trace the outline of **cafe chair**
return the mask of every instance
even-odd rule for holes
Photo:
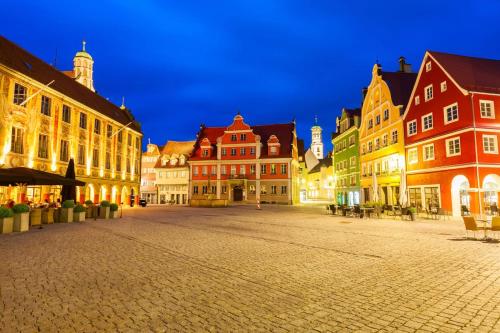
[[[475,233],[477,231],[484,231],[492,229],[488,227],[483,227],[477,226],[477,224],[475,218],[472,216],[463,216],[463,219],[466,231],[466,238],[470,238],[468,236],[468,232],[471,231],[473,232],[474,238],[475,239],[477,239]]]
[[[496,233],[494,234],[497,234],[499,231],[500,233],[500,216],[495,216],[492,218],[491,227],[491,231]]]

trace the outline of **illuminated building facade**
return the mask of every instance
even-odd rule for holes
[[[262,202],[291,204],[299,201],[299,191],[298,172],[299,166],[295,123],[254,126],[250,126],[244,123],[242,115],[238,114],[234,118],[233,123],[226,127],[209,127],[201,126],[195,145],[193,155],[189,160],[190,172],[190,199],[197,199],[209,198],[226,199],[230,202]]]
[[[401,170],[404,166],[404,137],[402,117],[417,75],[411,72],[410,66],[406,64],[404,58],[400,58],[400,70],[396,72],[390,72],[382,71],[381,65],[375,64],[372,71],[372,80],[366,91],[362,107],[361,116],[362,122],[359,130],[361,174],[360,184],[361,188],[361,202],[373,201],[374,197],[373,188],[373,172],[377,179],[378,198],[380,202],[389,205],[398,204]]]
[[[418,77],[404,117],[407,166],[407,180],[410,203],[419,209],[427,209],[431,205],[440,207],[455,216],[459,216],[467,210],[475,214],[483,214],[488,212],[492,206],[498,206],[498,195],[500,191],[500,158],[498,144],[500,137],[500,60],[476,58],[429,51],[425,55],[419,70]]]
[[[336,124],[337,127],[332,139],[334,150],[334,155],[335,189],[335,197],[337,204],[346,204],[350,206],[355,205],[360,203],[360,167],[359,144],[359,127],[361,124],[361,109],[348,109],[344,108],[340,117],[337,117]]]
[[[110,201],[127,203],[138,194],[142,134],[140,127],[131,114],[124,106],[118,107],[94,92],[93,78],[93,59],[85,50],[85,46],[74,58],[74,71],[61,72],[8,40],[0,36],[0,164],[2,168],[23,166],[64,175],[70,158],[74,159],[77,179],[86,182],[86,187],[77,188],[77,197],[79,201],[90,200],[97,202],[105,199]],[[60,188],[55,187],[40,186],[24,188],[1,188],[0,200],[12,199],[18,202],[26,200],[37,202],[52,201],[59,197]]]
[[[140,195],[141,199],[146,200],[147,203],[151,204],[155,204],[159,203],[158,196],[158,189],[156,185],[156,174],[155,167],[158,160],[160,156],[160,149],[164,148],[162,147],[159,148],[156,144],[153,144],[149,141],[146,148],[146,151],[142,153],[141,166],[141,176]]]

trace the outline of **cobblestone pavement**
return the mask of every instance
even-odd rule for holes
[[[123,219],[51,225],[22,234],[0,235],[0,332],[170,332],[178,331],[257,332],[324,332],[329,331],[396,332],[500,332],[500,243],[464,240],[464,228],[459,221],[438,221],[406,222],[387,220],[363,220],[328,216],[320,209],[289,207],[265,207],[260,212],[250,205],[223,209],[209,209],[178,207],[125,209]]]

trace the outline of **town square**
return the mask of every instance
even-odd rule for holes
[[[9,0],[1,4],[5,15],[0,33],[0,263],[0,332],[500,332],[500,51],[498,47],[500,2],[421,0],[347,3],[331,1],[134,1],[38,1],[25,4]]]

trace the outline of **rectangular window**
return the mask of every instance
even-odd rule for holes
[[[287,164],[281,164],[281,174],[287,174]]]
[[[369,119],[368,122],[368,129],[371,129],[373,126],[373,119]]]
[[[447,89],[447,83],[448,82],[444,81],[442,83],[441,81],[440,88],[441,88],[441,92],[445,92]]]
[[[237,135],[236,134],[232,134],[231,137],[231,141],[237,141]]]
[[[266,185],[261,185],[261,192],[260,190],[261,194],[267,194],[267,190]]]
[[[85,146],[83,145],[78,145],[78,164],[81,165],[85,165]]]
[[[394,144],[398,142],[398,132],[397,130],[393,130],[391,134],[392,138],[392,144]]]
[[[79,127],[83,129],[86,129],[87,127],[87,115],[85,113],[81,112],[80,111]]]
[[[422,131],[426,131],[432,129],[433,127],[433,117],[432,113],[430,113],[423,116],[422,117]]]
[[[26,87],[16,83],[14,87],[14,90],[13,103],[17,105],[22,105],[20,104],[24,103],[27,98],[27,89]]]
[[[69,106],[65,105],[63,105],[62,112],[62,120],[67,123],[71,123],[71,108]]]
[[[349,146],[353,146],[355,143],[355,136],[353,135],[354,136],[350,136],[349,139]]]
[[[250,184],[249,189],[250,194],[254,194],[256,193],[256,189],[255,185],[251,185]]]
[[[458,137],[454,138],[452,138],[445,141],[446,143],[446,155],[447,157],[452,156],[456,156],[461,154],[461,151],[460,138]]]
[[[111,157],[110,152],[106,152],[106,154],[105,159],[106,157],[105,164],[105,168],[109,170],[111,167]]]
[[[385,146],[383,147],[387,146],[388,140],[388,135],[386,134],[384,134],[382,138],[382,146]]]
[[[377,138],[375,140],[375,150],[378,150],[380,147],[380,140],[381,139]]]
[[[255,165],[251,164],[253,165],[250,165],[250,174],[253,175],[256,173],[256,169]]]
[[[196,166],[194,167],[193,168],[193,174],[194,176],[198,176],[198,167]]]
[[[425,161],[434,160],[435,157],[434,152],[434,144],[423,145],[423,160]]]
[[[127,142],[128,146],[132,146],[132,137],[130,133],[129,133],[127,137]]]
[[[226,156],[227,152],[226,148],[222,148],[221,150],[221,154],[222,156]]]
[[[217,167],[215,166],[211,166],[211,175],[213,176],[217,174]]]
[[[227,192],[227,185],[226,187],[225,185],[221,187],[221,192],[222,194],[226,194]]]
[[[202,166],[202,175],[205,176],[208,174],[208,170],[207,166]]]
[[[227,169],[226,171],[226,166],[224,165],[222,166],[221,167],[221,173],[222,175],[226,175]]]
[[[482,136],[483,142],[483,149],[484,153],[489,154],[498,154],[498,147],[497,136],[495,135],[484,135]]]
[[[426,72],[430,71],[432,68],[431,62],[427,62],[425,66],[426,70]]]
[[[122,143],[123,139],[123,132],[121,131],[120,130],[117,134],[117,141],[120,143]]]
[[[421,97],[417,96],[415,98],[415,105],[419,105],[420,103],[420,98]]]
[[[193,186],[193,194],[198,194],[198,186]]]
[[[368,152],[371,153],[373,149],[373,145],[372,141],[369,141],[368,144]]]
[[[97,149],[93,149],[93,153],[92,160],[93,167],[99,167],[99,150]]]
[[[276,166],[275,164],[271,164],[270,168],[270,172],[273,176],[274,175],[276,174]]]
[[[410,136],[415,135],[417,132],[417,121],[415,120],[413,120],[407,123],[407,135]]]
[[[117,155],[116,158],[116,171],[120,172],[121,170],[121,155]]]
[[[430,85],[426,87],[425,88],[425,101],[428,101],[432,99],[433,97],[433,87],[434,86]]]
[[[202,188],[202,194],[207,194],[208,192],[208,187],[205,185],[203,185]]]
[[[236,148],[231,148],[231,156],[236,156]]]
[[[261,167],[261,174],[264,175],[266,174],[267,169],[265,164],[262,164]]]
[[[41,158],[48,158],[48,136],[43,134],[41,134],[39,135],[38,157]]]
[[[273,185],[271,187],[271,194],[277,194],[277,186]]]
[[[135,141],[135,148],[138,149],[139,149],[140,145],[140,139],[137,137]]]
[[[45,96],[42,95],[41,102],[41,113],[47,116],[50,116],[51,114],[51,100],[49,97]]]
[[[418,162],[418,153],[417,148],[412,148],[408,150],[408,163],[410,164],[414,164]]]
[[[287,186],[281,186],[281,194],[283,195],[287,194]]]
[[[60,161],[67,162],[69,161],[69,141],[63,140],[61,140],[60,153]]]
[[[246,169],[245,165],[240,165],[240,173],[241,175],[245,175],[246,173]]]
[[[236,165],[231,165],[230,172],[231,175],[236,175]]]
[[[112,126],[108,124],[107,127],[107,137],[110,138],[112,136],[113,128]]]
[[[212,194],[216,194],[217,190],[217,189],[216,185],[211,185],[211,192]]]
[[[246,141],[246,134],[240,134],[240,141]]]
[[[14,153],[23,154],[24,150],[24,130],[20,128],[12,127],[11,146],[11,151]]]
[[[246,148],[240,148],[240,156],[245,156],[246,154]]]
[[[447,105],[444,109],[444,114],[445,124],[448,124],[459,120],[458,111],[458,104],[456,103],[453,104],[448,106]]]
[[[94,124],[94,133],[96,134],[100,134],[101,132],[101,121],[99,119],[95,119]]]
[[[376,125],[379,125],[381,121],[380,115],[377,115],[375,119],[376,119]]]
[[[208,149],[203,149],[202,152],[202,157],[208,157]]]
[[[494,105],[493,101],[480,100],[480,110],[481,118],[486,118],[495,119],[495,114]]]
[[[250,149],[250,155],[255,155],[255,149],[256,148],[252,147]]]
[[[353,155],[350,159],[350,165],[351,167],[355,167],[356,165],[356,157],[354,156]]]

